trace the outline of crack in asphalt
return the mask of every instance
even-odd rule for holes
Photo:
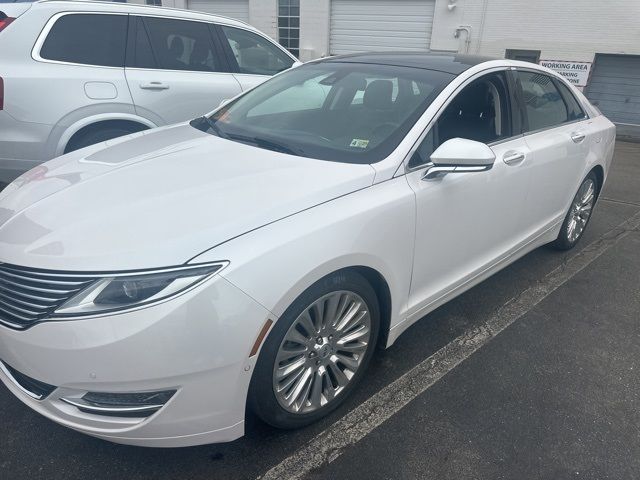
[[[465,332],[375,394],[315,437],[302,447],[258,478],[264,480],[299,479],[312,472],[316,472],[335,460],[349,447],[358,442],[424,392],[457,366],[519,319],[630,233],[640,231],[640,211],[616,227],[606,233],[576,254],[567,258],[542,279],[505,303],[487,320]]]

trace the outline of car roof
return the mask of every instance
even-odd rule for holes
[[[394,52],[370,52],[344,55],[329,57],[322,60],[324,62],[357,63],[418,68],[441,71],[447,73],[458,75],[472,67],[479,64],[495,60],[501,60],[497,58],[472,55],[448,53],[437,53],[426,51],[398,51]]]
[[[252,26],[242,21],[224,16],[189,10],[140,4],[93,0],[36,0],[32,5],[41,6],[58,7],[62,10],[66,9],[72,6],[74,10],[81,10],[119,12],[135,14],[148,14],[178,18],[196,20],[211,21],[231,26],[238,26],[253,31],[258,31]]]

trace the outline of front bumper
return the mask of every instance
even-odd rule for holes
[[[251,348],[262,326],[270,315],[268,311],[220,276],[216,275],[191,291],[164,303],[136,311],[80,320],[44,322],[22,332],[0,326],[0,360],[22,374],[57,388],[41,401],[28,394],[5,369],[0,369],[0,378],[19,399],[38,412],[56,422],[81,432],[115,442],[143,446],[172,447],[231,441],[243,435],[246,397],[255,358],[248,358]],[[170,390],[177,391],[164,406],[149,417],[107,416],[84,412],[61,399],[79,399],[88,392],[131,393]]]

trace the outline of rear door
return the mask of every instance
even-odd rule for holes
[[[218,31],[220,41],[225,51],[232,70],[236,78],[241,85],[243,90],[249,89],[263,82],[275,74],[292,67],[294,60],[278,46],[262,35],[244,29],[226,26],[219,26]]]
[[[134,113],[131,97],[124,74],[125,49],[128,15],[104,13],[76,13],[66,12],[54,16],[46,25],[34,48],[34,59],[39,62],[37,66],[32,65],[16,79],[9,78],[6,83],[18,81],[21,93],[16,109],[8,112],[19,120],[51,125],[61,124],[66,127],[89,114],[87,107],[92,106],[96,112],[110,111]]]
[[[526,223],[531,232],[542,231],[552,226],[564,217],[569,203],[574,196],[588,157],[590,146],[594,140],[594,128],[591,121],[566,85],[560,81],[539,71],[522,69],[514,72],[522,103],[526,143],[531,151],[531,158],[526,167],[531,181],[526,208],[522,213],[526,218]]]
[[[239,84],[229,69],[228,62],[209,23],[148,16],[132,16],[127,53],[126,76],[137,113],[159,125],[181,122],[203,115],[218,107],[223,100],[233,97],[242,91]]]

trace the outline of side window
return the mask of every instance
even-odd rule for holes
[[[516,76],[521,87],[526,116],[528,120],[528,131],[533,131],[554,126],[559,125],[569,120],[569,114],[565,103],[550,76],[536,72],[522,71],[517,71]]]
[[[238,71],[241,73],[263,75],[273,75],[292,66],[293,60],[281,50],[266,39],[254,33],[237,28],[222,26],[223,34],[227,40],[233,56],[238,66]]]
[[[506,76],[503,71],[486,75],[472,82],[461,90],[443,111],[424,139],[409,163],[410,168],[429,162],[431,155],[439,145],[452,138],[464,138],[489,144],[512,136],[512,124]]]
[[[123,67],[125,58],[125,43],[127,27],[127,15],[91,14],[69,14],[61,17],[55,22],[42,46],[40,56],[45,59],[90,65],[117,67]]]
[[[158,68],[173,70],[202,71],[221,71],[220,60],[215,49],[207,23],[190,21],[150,17],[145,17],[143,22],[147,29],[152,49],[158,64]]]
[[[566,85],[560,81],[556,81],[556,84],[559,89],[562,96],[566,104],[568,111],[568,120],[571,121],[578,120],[586,118],[586,115],[580,104],[574,95]]]
[[[127,67],[148,68],[158,68],[153,52],[146,28],[141,17],[130,17],[129,45],[126,64]]]

